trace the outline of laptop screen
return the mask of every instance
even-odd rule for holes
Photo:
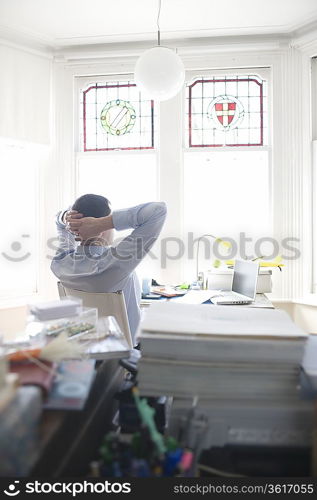
[[[259,269],[259,263],[251,261],[244,261],[236,260],[234,270],[233,280],[232,287],[232,291],[246,296],[254,300],[256,293],[257,281]]]

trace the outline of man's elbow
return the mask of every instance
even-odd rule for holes
[[[165,218],[167,214],[167,206],[165,202],[156,202],[157,207],[157,211]]]
[[[149,202],[142,206],[142,211],[141,209],[140,215],[142,215],[141,220],[140,219],[138,225],[141,225],[148,222],[149,221],[155,222],[156,221],[160,221],[164,222],[167,212],[167,207],[165,202],[158,202],[154,201],[156,202]]]

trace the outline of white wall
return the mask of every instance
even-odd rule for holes
[[[0,137],[7,137],[34,143],[50,144],[51,98],[51,60],[45,56],[38,55],[10,46],[0,43],[0,66],[1,70],[0,87],[0,107],[1,111],[0,124]]]
[[[0,308],[3,309],[8,306],[26,303],[34,299],[39,295],[44,296],[47,290],[47,269],[48,265],[46,257],[47,221],[47,209],[58,192],[53,190],[54,169],[55,165],[51,163],[52,107],[52,87],[53,67],[52,55],[47,52],[35,50],[5,42],[0,40],[0,110],[0,140],[10,147],[18,147],[27,148],[34,156],[34,162],[38,167],[38,176],[35,189],[39,194],[37,206],[39,224],[37,238],[39,242],[38,255],[37,291],[36,296],[20,297],[0,301]],[[0,209],[2,214],[6,214],[6,224],[10,224],[10,219],[7,207],[2,206],[0,201]],[[0,164],[0,169],[2,176],[0,181],[5,183],[5,164]],[[12,203],[20,203],[15,198],[15,193],[11,192]],[[21,219],[23,222],[23,207],[21,207]],[[23,161],[18,167],[24,169]],[[18,175],[15,182],[19,183]]]

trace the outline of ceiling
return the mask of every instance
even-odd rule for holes
[[[148,40],[155,39],[157,30],[156,23],[158,8],[158,0],[7,0],[0,0],[0,37],[18,38],[26,37],[56,48],[93,44]],[[317,20],[317,0],[224,0],[162,0],[161,16],[160,21],[162,39],[179,39],[220,36],[283,34],[292,32]]]

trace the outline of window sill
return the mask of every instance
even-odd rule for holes
[[[304,296],[296,298],[287,298],[289,299],[283,298],[270,298],[270,300],[274,303],[283,303],[295,305],[304,305],[308,306],[317,307],[317,294],[308,294]]]
[[[317,294],[307,294],[309,295],[295,299],[292,301],[294,304],[310,306],[317,307]]]
[[[0,298],[0,310],[27,306],[28,304],[40,301],[45,299],[42,297],[37,293],[32,294],[25,295],[21,296],[11,297]]]

